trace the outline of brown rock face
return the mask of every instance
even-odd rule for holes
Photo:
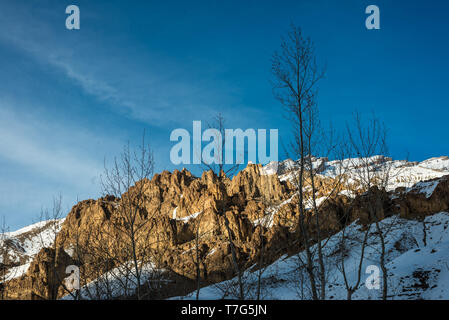
[[[68,275],[65,273],[66,267],[74,263],[70,256],[61,248],[56,250],[51,248],[45,248],[40,251],[31,264],[26,274],[18,279],[14,279],[8,282],[8,290],[6,290],[6,299],[25,299],[29,300],[54,299],[68,293],[60,286]]]
[[[436,185],[431,195],[428,196],[427,194],[418,188],[413,188],[408,192],[404,192],[404,190],[398,190],[401,196],[393,201],[401,216],[405,218],[412,218],[423,217],[436,212],[449,211],[449,176],[443,176],[445,177],[430,180],[424,184],[432,188],[434,183]]]
[[[150,180],[139,181],[144,187],[143,204],[137,208],[136,225],[140,226],[136,232],[137,244],[135,250],[137,255],[148,253],[157,267],[168,271],[179,285],[165,292],[162,298],[194,289],[199,261],[202,285],[224,280],[235,276],[227,230],[224,224],[227,217],[240,268],[245,269],[259,263],[260,246],[264,246],[264,263],[271,263],[284,254],[291,254],[301,250],[297,225],[298,218],[297,199],[292,185],[287,181],[281,182],[277,175],[262,175],[260,165],[249,165],[232,179],[225,178],[221,181],[212,171],[204,172],[199,179],[186,170],[157,174]],[[127,221],[119,212],[127,193],[136,192],[132,187],[120,198],[109,196],[94,200],[86,200],[75,205],[69,213],[55,242],[56,249],[43,249],[32,263],[26,275],[6,283],[10,299],[50,299],[60,297],[66,294],[59,281],[66,277],[65,266],[72,264],[78,265],[85,276],[86,283],[97,278],[106,272],[129,261],[130,249],[128,235],[122,231],[128,227]],[[321,219],[321,237],[326,237],[338,231],[346,224],[358,219],[363,223],[370,223],[369,209],[373,197],[379,200],[378,219],[400,212],[404,218],[430,214],[449,209],[449,176],[440,181],[433,194],[428,199],[422,194],[396,192],[397,198],[391,201],[391,195],[382,190],[372,189],[367,194],[357,197],[348,207],[349,197],[339,196],[326,202],[320,207]],[[314,215],[307,218],[310,235],[315,236]],[[324,178],[317,178],[317,186],[323,190],[329,186]]]

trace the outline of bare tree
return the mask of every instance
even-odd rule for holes
[[[337,196],[342,186],[342,181],[341,168],[337,168],[338,175],[332,179],[327,179],[325,185],[321,180],[321,188],[318,188],[319,181],[317,172],[321,164],[328,159],[329,155],[337,156],[335,134],[331,125],[326,133],[322,127],[318,117],[318,111],[316,97],[316,92],[308,96],[305,111],[304,132],[307,154],[305,163],[307,175],[305,182],[306,188],[310,188],[310,193],[306,195],[306,202],[309,208],[309,214],[314,216],[316,251],[318,267],[319,293],[319,298],[323,301],[326,297],[326,269],[325,256],[323,251],[327,241],[322,244],[322,240],[331,236],[322,230],[322,226],[325,224],[328,217],[322,215],[322,206]],[[323,155],[321,161],[313,156],[314,154]],[[318,202],[317,196],[321,196]]]
[[[189,242],[189,248],[182,254],[189,254],[191,260],[195,267],[195,278],[196,282],[195,299],[199,300],[201,290],[202,286],[207,285],[207,272],[205,264],[205,259],[208,253],[208,247],[209,246],[205,245],[204,239],[212,234],[214,230],[214,226],[207,230],[202,230],[202,220],[204,216],[204,206],[202,212],[192,213],[189,208],[185,207],[181,207],[180,210],[184,209],[187,213],[189,219],[189,223],[191,223],[194,231],[194,239]]]
[[[259,231],[258,229],[259,235],[259,255],[258,264],[257,279],[256,300],[260,300],[262,293],[262,278],[264,270],[265,265],[265,243],[266,241],[264,235],[264,230],[270,226],[270,219],[266,219],[265,212],[259,212],[258,223]],[[271,183],[263,183],[263,187],[265,187],[266,191],[262,196],[262,201],[265,207],[269,208],[273,206],[273,202],[269,196],[267,198],[266,193],[271,194],[272,190],[271,189]],[[271,218],[271,216],[268,217]]]
[[[199,220],[195,228],[195,247],[196,259],[195,263],[196,267],[196,279],[197,283],[196,294],[196,300],[200,300],[199,299],[201,284],[201,261],[200,257],[201,257],[199,245],[200,237],[200,222]]]
[[[214,155],[214,161],[211,163],[207,163],[202,160],[203,165],[207,170],[211,170],[218,178],[218,186],[222,197],[219,199],[220,203],[220,215],[223,217],[231,252],[232,259],[236,275],[237,275],[239,288],[239,299],[243,300],[245,296],[244,291],[243,277],[237,256],[236,248],[230,226],[228,217],[226,215],[227,209],[227,194],[225,182],[227,175],[233,175],[238,169],[240,164],[237,164],[226,166],[224,160],[223,138],[225,137],[225,118],[219,113],[213,120],[212,124],[209,124],[209,127],[217,130],[217,136],[215,137],[216,141],[219,141],[221,147],[218,153]]]
[[[67,274],[65,274],[65,267],[64,263],[67,262],[64,258],[67,254],[63,246],[63,240],[58,236],[62,226],[64,214],[62,196],[61,194],[53,197],[52,202],[51,209],[46,208],[42,208],[38,218],[39,225],[35,231],[37,233],[39,245],[42,249],[41,250],[51,249],[48,256],[52,265],[51,269],[47,271],[48,283],[46,284],[48,288],[46,299],[53,300],[58,299],[64,293],[72,295],[74,298],[76,293],[71,290],[66,285],[65,281]]]
[[[9,272],[11,267],[7,260],[8,251],[7,240],[8,239],[7,234],[9,230],[6,224],[6,221],[4,217],[2,217],[2,222],[0,226],[0,300],[4,300],[7,295],[5,283],[8,279]]]
[[[291,147],[296,158],[299,158],[299,174],[295,176],[295,182],[298,194],[298,222],[301,238],[301,242],[304,246],[307,260],[306,267],[311,287],[312,297],[315,301],[320,298],[317,287],[314,271],[314,261],[311,250],[311,237],[307,228],[304,191],[305,175],[307,168],[307,155],[311,156],[308,141],[312,142],[313,130],[307,131],[307,122],[313,123],[312,113],[308,112],[315,104],[317,82],[324,77],[324,71],[317,66],[314,45],[310,38],[305,38],[300,28],[292,25],[286,39],[282,40],[281,49],[272,56],[272,72],[274,76],[273,87],[273,93],[287,111],[288,117],[292,124],[294,140]],[[321,296],[323,298],[324,292],[323,286]]]
[[[347,130],[350,148],[355,157],[350,159],[353,173],[356,177],[356,183],[358,188],[362,191],[369,205],[365,206],[368,213],[368,218],[374,223],[375,231],[380,243],[380,265],[382,272],[383,282],[382,299],[386,301],[388,293],[388,271],[386,265],[385,230],[382,229],[380,222],[384,217],[383,206],[387,196],[386,191],[392,175],[392,165],[387,162],[384,158],[388,153],[386,138],[387,136],[385,125],[373,115],[371,119],[364,124],[359,113],[355,113],[353,126],[347,125]]]
[[[358,235],[347,234],[347,226],[350,221],[350,214],[354,204],[354,198],[351,197],[349,203],[343,205],[342,210],[341,222],[342,224],[341,236],[338,245],[339,256],[337,258],[337,268],[342,274],[347,294],[347,300],[352,300],[352,296],[359,288],[362,278],[362,273],[363,263],[365,259],[365,252],[368,244],[371,227],[369,223],[362,234],[362,240],[360,240]],[[360,242],[360,254],[356,268],[356,279],[354,284],[351,284],[349,279],[347,270],[345,266],[346,257],[348,253],[348,242],[352,241]],[[358,193],[358,189],[353,189],[351,184],[347,184],[345,190],[352,195]]]
[[[151,263],[148,239],[149,233],[148,226],[151,214],[144,209],[144,205],[146,200],[146,184],[153,174],[154,170],[154,160],[152,151],[149,146],[145,144],[145,133],[144,133],[139,151],[131,151],[129,143],[125,146],[123,151],[120,156],[115,158],[111,168],[107,168],[106,163],[104,174],[101,178],[102,191],[105,196],[113,196],[121,201],[116,202],[116,216],[112,219],[113,229],[123,242],[121,247],[117,248],[117,255],[123,260],[121,266],[125,270],[127,281],[135,282],[136,296],[138,300],[142,299],[143,294],[141,291],[143,283],[142,273],[147,265]],[[108,243],[114,243],[113,240]]]

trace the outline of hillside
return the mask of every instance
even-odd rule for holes
[[[396,226],[389,230],[386,242],[388,246],[387,265],[389,272],[390,299],[397,300],[413,300],[420,299],[443,300],[449,299],[449,212],[442,212],[425,218],[424,222],[393,217],[385,219],[382,224]],[[284,299],[291,300],[312,298],[305,292],[301,295],[299,281],[301,274],[298,270],[298,256],[283,256],[264,270],[263,275],[262,298],[267,299]],[[339,265],[338,246],[341,236],[340,232],[322,242],[325,249],[326,263],[329,267],[328,273],[327,298],[331,300],[343,300],[347,298],[347,293],[344,287],[344,282]],[[367,290],[365,282],[369,275],[365,273],[367,265],[379,265],[377,245],[373,239],[367,248],[366,259],[362,268],[363,272],[362,280],[358,290],[354,294],[353,299],[381,299],[381,292],[377,290]],[[222,283],[209,286],[200,291],[200,299],[236,299],[237,280],[233,279]],[[355,284],[361,248],[360,242],[355,241],[346,249],[345,264],[350,284]],[[249,298],[254,298],[256,293],[257,277],[257,271],[247,271],[244,276],[246,284],[246,293]],[[347,227],[346,233],[353,235],[355,240],[361,233],[360,226],[356,223]],[[172,299],[195,299],[195,292],[185,296],[180,296]],[[305,259],[305,254],[301,251],[301,257]],[[226,288],[233,288],[233,290],[223,290]]]
[[[22,276],[28,269],[32,261],[42,248],[53,246],[55,235],[61,229],[64,219],[60,220],[54,220],[42,221],[28,226],[13,232],[7,232],[0,235],[0,248],[2,248],[0,256],[0,264],[7,266],[6,272],[3,276],[5,281],[7,281]]]
[[[150,180],[141,181],[145,190],[143,206],[139,208],[138,222],[143,226],[139,229],[138,252],[142,256],[138,282],[130,264],[129,243],[117,227],[126,225],[118,213],[123,200],[111,197],[82,201],[74,206],[66,218],[60,221],[46,221],[2,236],[2,247],[6,249],[1,262],[9,266],[3,288],[7,299],[32,299],[73,298],[62,285],[67,265],[79,265],[81,272],[81,297],[87,299],[132,298],[136,290],[136,283],[140,282],[147,298],[193,297],[197,284],[198,263],[201,281],[201,298],[234,298],[232,280],[236,275],[226,222],[228,221],[239,266],[245,273],[248,298],[254,297],[254,288],[260,265],[263,269],[263,297],[279,299],[309,298],[307,290],[298,292],[298,258],[304,255],[302,242],[298,241],[296,177],[298,162],[287,160],[280,163],[270,163],[264,167],[251,164],[231,179],[227,178],[221,181],[211,172],[206,172],[200,177],[194,177],[188,170],[158,173]],[[373,221],[366,213],[370,194],[379,194],[381,201],[381,223],[386,227],[387,263],[392,298],[412,299],[421,298],[448,298],[447,278],[449,255],[447,249],[447,232],[449,205],[449,157],[434,158],[419,162],[397,161],[380,156],[364,160],[356,159],[329,161],[324,158],[315,158],[313,164],[317,187],[315,195],[321,217],[321,237],[328,268],[327,295],[328,299],[346,299],[338,259],[339,241],[342,229],[353,238],[345,249],[344,261],[350,282],[355,282],[354,276],[362,230]],[[357,180],[367,164],[374,173],[388,173],[385,190],[373,189],[359,193]],[[365,265],[377,264],[379,248],[373,228],[366,251]],[[353,299],[379,299],[379,292],[363,290],[365,275],[360,287],[354,294]],[[317,236],[313,224],[308,224],[310,235]],[[312,213],[312,203],[304,205]],[[132,188],[125,193],[133,193]]]

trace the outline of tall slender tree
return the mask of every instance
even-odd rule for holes
[[[292,124],[294,141],[290,146],[295,157],[299,159],[299,171],[294,180],[298,194],[298,205],[297,210],[299,231],[300,237],[306,253],[306,261],[305,265],[310,282],[312,297],[315,301],[321,297],[318,291],[314,269],[314,259],[311,247],[312,240],[307,227],[304,189],[308,158],[311,151],[307,140],[312,141],[312,130],[307,136],[307,122],[310,126],[314,120],[310,111],[315,105],[318,81],[324,77],[324,69],[319,67],[316,60],[314,44],[310,38],[304,37],[300,28],[291,24],[291,29],[282,41],[280,50],[274,53],[272,60],[272,72],[275,79],[272,83],[274,96],[279,100],[287,113],[288,118]]]

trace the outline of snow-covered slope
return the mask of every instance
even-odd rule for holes
[[[441,212],[427,217],[422,221],[401,219],[397,216],[390,217],[381,221],[382,230],[388,230],[386,234],[386,256],[388,275],[388,299],[449,299],[449,213]],[[390,178],[386,187],[389,192],[401,187],[405,188],[401,192],[424,193],[427,199],[432,195],[439,182],[438,178],[449,175],[449,157],[432,158],[421,162],[411,162],[378,156],[363,160],[358,158],[330,161],[325,158],[313,158],[313,169],[323,177],[334,178],[342,173],[355,180],[360,176],[357,170],[365,170],[367,163],[371,172],[388,173]],[[347,292],[342,271],[343,259],[349,287],[357,284],[358,267],[360,262],[363,231],[359,223],[355,222],[345,228],[345,233],[350,239],[345,242],[344,249],[341,244],[342,232],[322,241],[327,269],[326,274],[327,280],[326,299],[347,299]],[[311,299],[306,272],[299,270],[299,259],[306,261],[306,255],[302,252],[296,256],[284,256],[263,271],[262,282],[262,297],[268,299]],[[380,240],[372,226],[365,252],[360,283],[352,298],[357,299],[382,299],[382,278],[379,279],[380,288],[368,289],[365,282],[371,274],[370,267],[380,271]],[[237,286],[236,279],[203,288],[200,295],[201,299],[237,298]],[[266,175],[277,174],[281,180],[293,181],[299,167],[299,163],[289,159],[283,162],[271,162],[263,168],[262,173]],[[255,298],[259,271],[249,269],[244,274],[247,298]],[[188,296],[174,299],[190,299],[195,297],[195,292]],[[271,222],[274,212],[266,216]],[[390,197],[397,197],[396,193],[391,193]],[[305,285],[300,285],[303,278]],[[317,250],[315,245],[311,251]]]
[[[0,235],[0,262],[12,267],[8,268],[8,271],[4,280],[8,280],[19,277],[25,273],[34,257],[43,247],[48,247],[52,245],[55,237],[59,231],[65,219],[60,219],[58,220],[48,220],[39,222],[13,232],[7,232]]]
[[[113,269],[87,284],[81,287],[77,297],[74,293],[68,294],[61,298],[63,300],[72,300],[76,299],[89,300],[96,300],[115,299],[125,295],[131,295],[135,294],[138,282],[134,268],[134,264],[131,262],[128,263]],[[140,281],[141,283],[150,282],[154,279],[158,279],[156,283],[163,283],[170,280],[164,280],[164,275],[166,271],[162,269],[157,269],[154,264],[148,263],[139,267]]]
[[[444,157],[433,158],[419,162],[411,162],[404,160],[393,160],[390,158],[382,156],[375,156],[363,160],[359,158],[350,158],[342,160],[336,160],[330,161],[326,158],[313,158],[313,167],[317,174],[325,177],[334,178],[340,174],[344,174],[351,178],[356,179],[362,169],[368,165],[372,172],[388,172],[389,178],[387,188],[388,192],[399,187],[411,187],[418,182],[441,177],[449,174],[449,157],[443,156]],[[292,180],[299,167],[299,162],[288,159],[282,162],[272,162],[263,167],[263,174],[278,174],[281,180]]]
[[[424,221],[406,220],[395,216],[387,218],[381,222],[388,231],[386,235],[389,299],[449,299],[449,213],[441,212],[427,217]],[[356,181],[358,172],[368,162],[371,169],[378,172],[388,172],[391,178],[386,188],[391,191],[401,187],[403,192],[423,193],[427,198],[431,197],[439,181],[431,181],[449,174],[449,157],[434,158],[419,162],[395,160],[381,156],[375,156],[364,161],[356,158],[330,161],[325,158],[313,158],[313,169],[324,178],[333,178],[342,173]],[[6,276],[6,280],[18,277],[25,273],[35,255],[44,247],[51,246],[64,220],[65,219],[44,221],[13,232],[0,234],[0,248],[6,248],[5,254],[0,254],[0,263],[11,265]],[[349,284],[355,285],[363,232],[359,223],[355,222],[344,229],[349,238],[343,250],[340,244],[342,232],[338,233],[323,241],[327,270],[327,279],[326,298],[331,299],[346,299],[346,292],[342,273],[341,260],[343,256]],[[284,256],[262,271],[262,299],[310,299],[310,293],[306,282],[307,274],[299,269],[298,258],[304,259],[304,252],[294,256]],[[368,239],[368,245],[362,269],[362,276],[359,287],[353,295],[353,299],[380,299],[382,290],[366,288],[365,281],[371,274],[365,272],[369,266],[379,267],[379,240],[373,228]],[[84,297],[89,298],[89,290],[101,288],[94,296],[104,298],[108,295],[116,296],[123,293],[122,267],[119,267],[86,285],[81,292]],[[263,167],[262,174],[279,176],[280,180],[292,180],[298,167],[298,162],[289,159],[279,163],[273,162]],[[234,279],[201,289],[200,299],[235,298]],[[252,221],[255,226],[261,224],[269,229],[273,224],[273,216],[284,206],[291,202],[290,198],[268,209],[265,217]],[[245,272],[246,298],[255,298],[257,283],[258,271],[250,269]],[[144,279],[150,279],[155,272],[163,272],[147,265],[144,269]],[[196,217],[200,212],[182,218],[177,217],[177,207],[172,214],[173,219],[186,222]],[[103,284],[112,285],[107,292],[103,290]],[[187,299],[195,297],[195,292],[189,296],[177,299]],[[301,287],[301,278],[305,281],[305,285]],[[389,194],[395,198],[398,192]],[[131,282],[130,289],[134,279],[125,278]],[[318,206],[322,199],[317,198]]]
[[[442,212],[428,217],[422,222],[401,219],[395,216],[386,219],[381,222],[384,227],[389,230],[386,237],[386,255],[388,275],[388,299],[449,299],[449,213]],[[324,248],[327,280],[326,299],[346,299],[347,295],[341,266],[342,256],[344,256],[345,268],[349,284],[353,286],[357,283],[357,272],[361,254],[361,234],[360,225],[354,223],[346,228],[346,235],[351,235],[351,241],[347,241],[343,255],[341,251],[341,232],[322,242]],[[262,297],[266,299],[311,299],[306,280],[306,272],[298,270],[298,257],[305,258],[303,253],[289,257],[284,256],[262,272]],[[365,283],[372,273],[367,266],[374,266],[379,269],[379,242],[373,228],[369,238],[369,244],[366,249],[360,284],[352,299],[382,299],[382,276],[379,289],[373,288],[369,289]],[[236,298],[236,279],[228,281],[201,289],[200,299],[209,299]],[[246,271],[244,277],[247,298],[255,298],[258,271]],[[195,292],[190,295],[173,299],[195,299]],[[305,279],[304,286],[301,286],[301,279]]]

